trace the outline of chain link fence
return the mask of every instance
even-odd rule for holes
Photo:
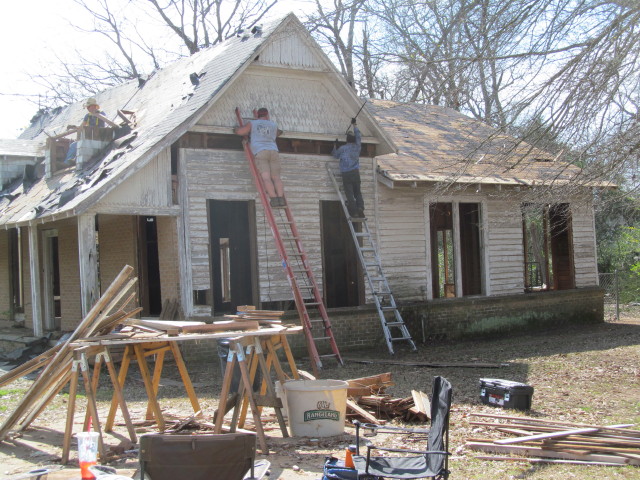
[[[604,309],[605,321],[620,321],[620,291],[619,274],[617,270],[613,273],[599,273],[599,286],[605,290],[604,299]]]

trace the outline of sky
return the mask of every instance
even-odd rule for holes
[[[92,49],[100,35],[81,32],[73,25],[88,26],[84,13],[73,0],[4,0],[0,9],[0,62],[2,66],[0,73],[0,138],[16,138],[39,109],[39,101],[46,107],[45,99],[41,96],[46,90],[29,77],[35,73],[41,73],[56,67],[57,58],[68,55],[76,49]],[[275,14],[282,14],[293,11],[300,15],[300,11],[305,2],[280,0]],[[110,4],[119,0],[109,0]]]

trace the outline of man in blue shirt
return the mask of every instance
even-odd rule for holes
[[[276,142],[276,138],[282,134],[282,130],[279,130],[276,123],[270,120],[269,110],[263,107],[257,110],[257,118],[246,123],[241,127],[235,127],[234,132],[239,135],[250,135],[250,147],[255,159],[256,166],[260,173],[266,193],[270,198],[270,205],[273,207],[281,207],[286,205],[281,177],[281,167],[278,148]]]
[[[353,127],[353,134],[347,133],[346,144],[338,148],[336,142],[332,153],[335,158],[339,159],[339,165],[342,177],[349,215],[353,218],[364,218],[364,203],[361,191],[361,183],[359,171],[359,157],[361,149],[361,134],[359,129],[356,125],[356,119],[352,118],[351,123]]]

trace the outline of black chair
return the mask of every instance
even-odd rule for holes
[[[429,429],[390,427],[354,422],[356,429],[356,454],[353,458],[355,467],[359,475],[381,476],[386,478],[407,479],[428,478],[447,479],[449,475],[448,467],[449,445],[449,419],[452,396],[452,387],[448,380],[440,376],[434,378],[431,401],[431,424]],[[378,433],[406,434],[413,433],[427,434],[427,450],[392,449],[375,446],[370,442],[366,445],[367,451],[366,456],[360,455],[360,429],[365,429],[374,435]],[[371,456],[372,450],[377,450],[394,453],[404,453],[404,456]]]

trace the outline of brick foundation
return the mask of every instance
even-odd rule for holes
[[[425,341],[484,336],[527,330],[541,330],[571,324],[604,322],[603,290],[596,287],[579,289],[539,293],[487,297],[443,299],[402,307],[401,312],[415,342],[419,345]],[[377,313],[373,305],[359,308],[332,309],[328,312],[341,353],[362,349],[376,349],[386,354],[387,350],[382,334]],[[216,341],[181,342],[181,350],[187,362],[218,362]],[[288,336],[289,342],[296,357],[308,356],[303,334]],[[285,323],[299,323],[294,311],[285,315]],[[327,348],[320,348],[322,353],[327,353]]]

